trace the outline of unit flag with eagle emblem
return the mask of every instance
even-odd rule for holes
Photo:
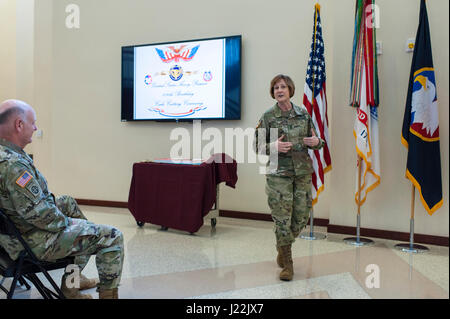
[[[419,191],[422,203],[427,211],[431,216],[443,203],[441,173],[439,125],[435,75],[433,66],[430,33],[425,0],[421,0],[419,27],[417,32],[414,49],[402,130],[402,142],[408,149],[406,176]]]

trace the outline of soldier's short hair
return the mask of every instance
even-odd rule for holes
[[[26,114],[25,113],[25,111],[22,107],[18,106],[14,106],[1,113],[0,114],[0,125],[6,124],[13,116],[22,115]]]
[[[290,95],[290,97],[294,96],[295,91],[295,87],[294,83],[290,77],[286,75],[280,74],[278,75],[276,75],[272,80],[270,86],[270,93],[273,99],[274,98],[275,100],[274,91],[274,87],[276,83],[280,80],[284,80],[286,83],[289,89]]]

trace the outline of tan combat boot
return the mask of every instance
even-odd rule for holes
[[[294,272],[293,269],[293,262],[292,258],[291,245],[285,245],[287,246],[282,246],[280,247],[281,253],[283,257],[284,266],[282,271],[281,271],[279,276],[280,280],[287,281],[291,281],[293,277]]]
[[[99,299],[118,299],[118,288],[115,288],[111,289],[99,290]]]
[[[96,287],[99,281],[96,279],[89,279],[85,276],[82,274],[80,274],[80,286],[79,290],[85,290],[90,289]]]
[[[92,296],[89,294],[81,294],[79,290],[81,289],[77,288],[68,288],[66,284],[66,278],[63,276],[61,284],[61,290],[64,296],[68,299],[92,299]]]
[[[281,251],[279,247],[277,247],[277,252],[278,252],[276,261],[278,265],[280,268],[284,268],[283,257]]]

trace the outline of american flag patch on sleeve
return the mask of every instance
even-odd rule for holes
[[[25,171],[16,181],[16,185],[17,183],[20,187],[24,188],[27,184],[33,177],[29,172]]]

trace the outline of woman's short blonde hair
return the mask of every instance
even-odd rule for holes
[[[273,99],[274,98],[275,100],[274,91],[274,87],[276,83],[280,80],[284,80],[286,83],[289,89],[290,95],[290,97],[294,96],[295,91],[295,87],[294,83],[290,77],[286,75],[280,74],[279,74],[272,79],[270,86],[270,93]]]

